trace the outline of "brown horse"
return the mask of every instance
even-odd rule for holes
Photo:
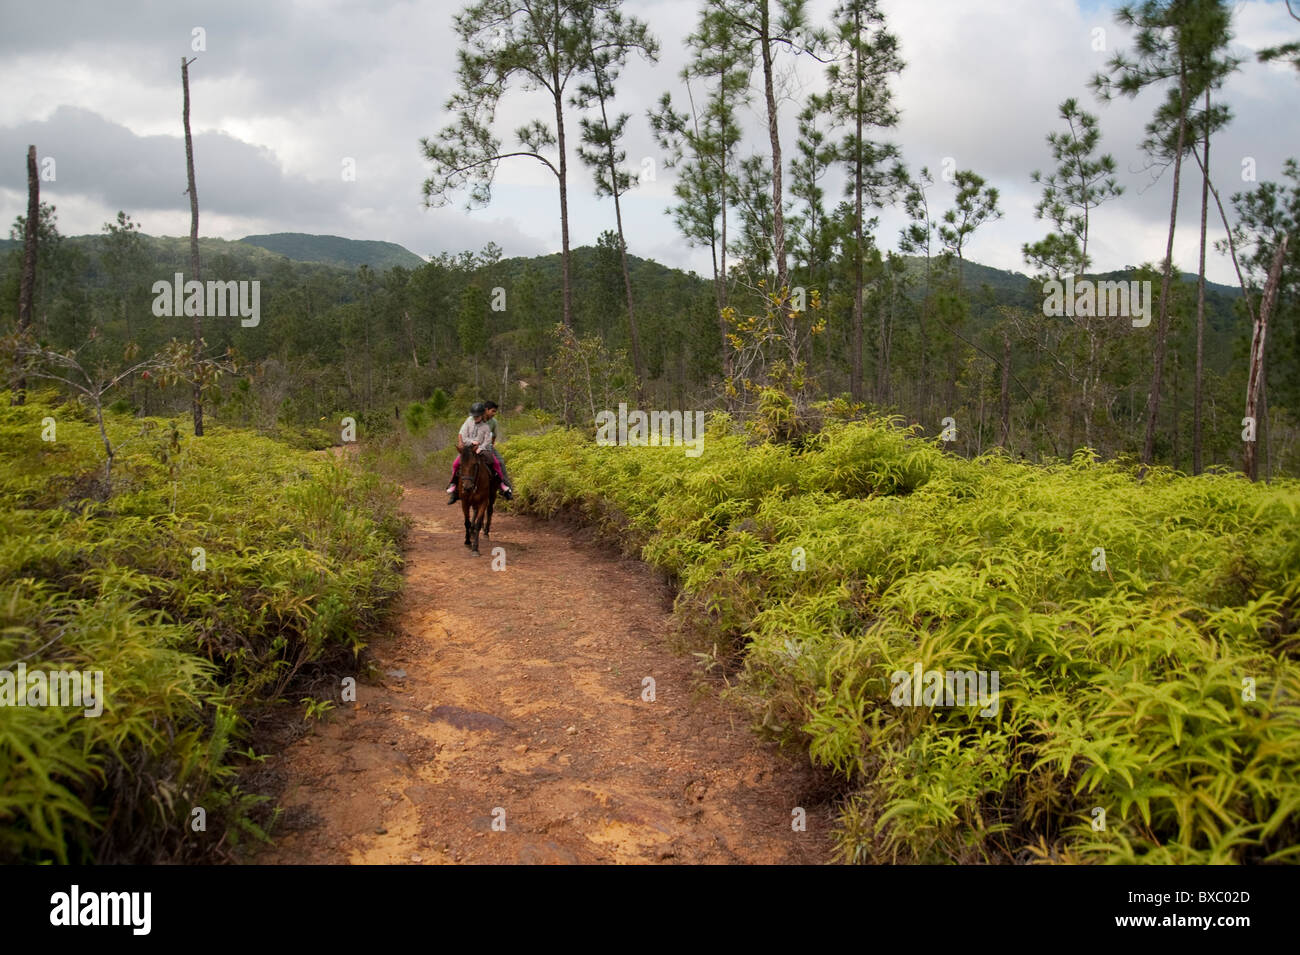
[[[486,536],[490,537],[491,520],[497,491],[499,483],[493,466],[484,454],[467,446],[462,452],[459,474],[459,495],[462,505],[465,528],[465,546],[470,547],[472,556],[479,556],[478,544],[480,531]]]

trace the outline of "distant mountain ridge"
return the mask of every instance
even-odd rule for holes
[[[284,259],[313,266],[353,272],[363,264],[380,273],[398,265],[411,271],[425,265],[424,259],[400,245],[389,242],[297,233],[280,233],[271,235],[255,235],[236,240],[200,236],[199,241],[200,254],[205,264],[223,258],[253,269],[266,268]],[[141,232],[143,245],[156,263],[169,263],[187,267],[189,259],[189,236],[152,236]],[[103,234],[62,237],[68,245],[97,256],[103,247]],[[22,240],[0,239],[0,254],[22,248]]]
[[[369,240],[358,240],[329,235],[321,235],[288,232],[247,236],[237,241],[265,249],[296,261],[334,265],[352,269],[365,265],[374,270],[386,270],[395,266],[413,269],[426,264],[424,259],[402,246],[392,242]]]
[[[250,235],[238,240],[200,237],[200,253],[207,262],[215,256],[227,256],[255,267],[267,267],[279,257],[302,263],[353,271],[364,265],[381,272],[397,266],[412,270],[426,265],[426,260],[402,246],[388,241],[347,239],[339,236],[288,232],[262,235]],[[1000,300],[1032,306],[1037,295],[1029,284],[1032,279],[1022,272],[991,267],[967,259],[964,268],[966,289],[977,290],[987,283]],[[501,265],[509,272],[521,272],[526,266],[537,270],[541,279],[550,280],[558,287],[560,272],[560,252],[543,255],[503,259]],[[142,236],[158,262],[169,261],[181,266],[188,263],[188,237]],[[690,276],[703,283],[708,279],[684,270],[635,256],[628,250],[634,273],[646,268],[652,274],[677,273],[684,279]],[[923,257],[904,255],[907,272],[914,285],[908,294],[919,296],[926,262]],[[574,247],[575,282],[582,283],[584,270],[594,264],[595,247]],[[1207,281],[1207,292],[1231,300],[1241,296],[1240,288]],[[97,250],[104,239],[101,235],[65,236],[74,246]],[[1131,277],[1132,267],[1093,275],[1092,278],[1113,280]],[[0,254],[22,246],[20,240],[0,239]],[[1196,284],[1195,273],[1182,272],[1182,282]]]

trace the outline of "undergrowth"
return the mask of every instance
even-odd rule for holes
[[[0,394],[0,669],[101,671],[103,715],[86,716],[81,708],[0,705],[0,861],[111,862],[224,861],[234,846],[265,836],[262,798],[239,788],[238,771],[256,757],[246,745],[247,717],[285,695],[305,669],[333,662],[342,675],[381,622],[400,584],[398,489],[386,481],[248,432],[211,426],[201,439],[175,424],[112,415],[109,428],[121,449],[110,488],[102,486],[99,435],[78,406],[39,394],[15,408]],[[42,440],[49,418],[55,422],[54,441]]]
[[[1165,863],[1294,862],[1300,850],[1300,634],[1300,483],[1252,484],[1231,472],[1189,477],[1159,468],[1146,473],[1081,452],[1068,462],[1030,466],[993,453],[971,461],[951,456],[884,419],[830,424],[800,446],[746,442],[720,414],[710,424],[700,458],[678,447],[601,447],[576,432],[559,430],[515,441],[510,451],[520,506],[537,514],[575,514],[677,579],[679,621],[699,645],[739,668],[738,688],[767,736],[805,749],[815,764],[834,770],[843,785],[837,848],[843,861]],[[895,706],[892,674],[909,672],[920,670],[998,673],[1001,691],[991,716],[972,706]]]

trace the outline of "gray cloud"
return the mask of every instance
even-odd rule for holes
[[[233,238],[252,232],[311,231],[399,242],[422,254],[478,247],[495,240],[510,255],[538,254],[560,246],[555,181],[533,163],[504,163],[492,207],[467,213],[460,207],[422,209],[419,188],[428,172],[417,145],[449,119],[442,108],[454,84],[456,40],[449,27],[460,4],[381,0],[327,6],[238,0],[225,4],[131,0],[10,6],[0,38],[0,85],[24,93],[0,103],[0,217],[7,223],[23,211],[23,155],[29,141],[57,160],[57,182],[44,184],[65,233],[93,232],[120,207],[133,214],[152,232],[178,234],[189,228],[180,122],[179,58],[198,55],[191,72],[198,185],[204,233]],[[890,27],[899,35],[907,68],[894,84],[903,119],[888,136],[902,145],[908,165],[941,171],[944,156],[981,174],[1002,191],[1005,218],[982,229],[970,250],[976,260],[1024,271],[1019,247],[1046,231],[1031,213],[1038,194],[1029,174],[1051,163],[1044,135],[1057,126],[1056,105],[1070,95],[1101,118],[1104,149],[1115,155],[1128,194],[1097,213],[1094,248],[1101,268],[1159,259],[1168,215],[1169,176],[1155,182],[1136,146],[1157,97],[1100,105],[1087,90],[1087,80],[1127,38],[1113,22],[1112,5],[1094,0],[1002,0],[998,2],[883,0]],[[628,0],[626,10],[648,21],[662,43],[659,64],[631,61],[620,83],[618,109],[632,114],[626,146],[631,167],[654,161],[657,177],[634,192],[626,206],[631,251],[702,272],[708,255],[685,245],[668,217],[673,179],[650,134],[644,112],[667,90],[684,107],[685,37],[694,27],[700,5],[694,0]],[[1296,33],[1280,4],[1251,0],[1236,5],[1237,51],[1248,61],[1223,92],[1237,119],[1212,146],[1212,171],[1226,197],[1253,184],[1242,180],[1242,160],[1254,159],[1259,179],[1274,178],[1296,146],[1295,73],[1254,63],[1251,50]],[[612,203],[592,197],[590,173],[570,154],[570,186],[573,243],[590,243],[613,223]],[[819,67],[803,58],[784,64],[782,139],[790,157],[795,133],[793,97],[820,86]],[[1187,177],[1175,254],[1185,267],[1194,262],[1200,185],[1194,172]],[[508,142],[516,125],[549,112],[543,96],[512,92],[500,109],[499,135]],[[747,149],[767,151],[760,96],[745,117]],[[901,215],[889,209],[880,214],[879,244],[895,248]],[[827,23],[834,0],[812,0],[812,19]],[[1230,282],[1231,265],[1212,254],[1211,277]],[[937,209],[945,208],[951,190],[940,181],[932,194]],[[191,52],[192,28],[205,29],[205,51]],[[356,181],[339,176],[344,156],[356,160]],[[841,182],[836,174],[827,181],[828,202],[837,200]],[[1106,51],[1092,49],[1097,27],[1105,30]]]
[[[47,190],[62,197],[80,197],[133,212],[189,210],[183,136],[139,135],[92,112],[72,106],[60,106],[50,119],[0,129],[0,155],[21,156],[29,143],[39,144],[38,156],[53,158],[56,178]],[[197,189],[202,207],[220,211],[223,215],[292,220],[309,208],[316,214],[342,210],[341,193],[284,174],[269,148],[243,142],[224,132],[205,132],[194,136]],[[13,161],[0,167],[0,187],[25,191],[25,169]]]

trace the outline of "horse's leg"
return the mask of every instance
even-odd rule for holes
[[[491,487],[487,504],[486,523],[483,533],[490,538],[490,532],[495,500],[497,491],[496,487]]]
[[[482,505],[480,502],[475,509],[475,514],[472,526],[472,545],[471,552],[473,556],[480,556],[479,549],[479,535],[482,524]]]
[[[465,533],[465,538],[464,545],[468,547],[471,543],[470,536],[471,521],[470,520],[470,506],[469,502],[466,498],[462,497],[462,507],[464,519]]]

